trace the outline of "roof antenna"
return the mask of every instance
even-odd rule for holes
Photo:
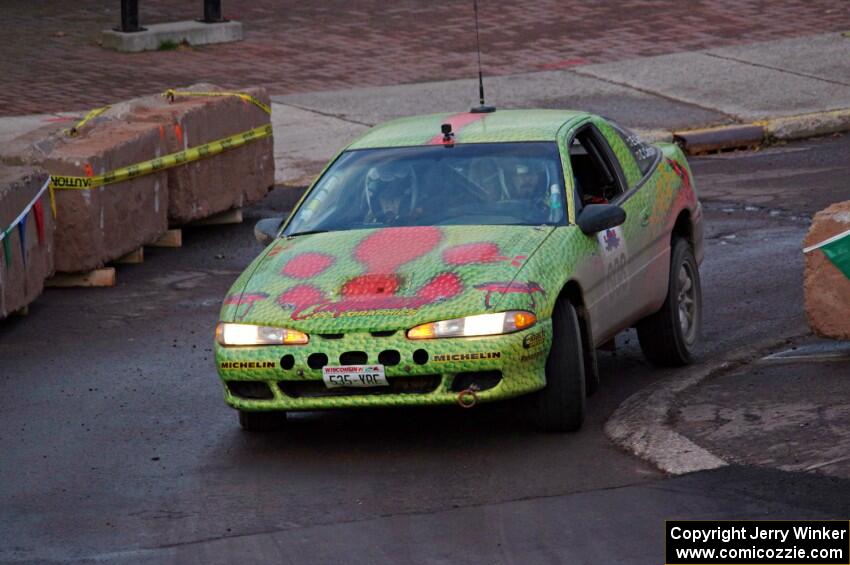
[[[478,14],[478,4],[477,0],[473,0],[474,6],[475,22],[477,57],[478,63],[479,93],[480,105],[470,109],[470,113],[491,113],[497,109],[493,106],[485,105],[484,89],[483,84],[483,77],[481,67],[481,65],[479,31]]]

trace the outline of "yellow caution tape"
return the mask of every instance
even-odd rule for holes
[[[271,108],[258,99],[246,93],[234,92],[219,92],[215,91],[207,92],[181,91],[177,91],[173,89],[169,89],[162,95],[172,101],[178,96],[215,97],[230,96],[237,97],[258,107],[271,116]],[[109,105],[91,110],[84,118],[71,128],[64,132],[71,137],[78,135],[80,129],[90,121],[108,110],[112,106]]]
[[[273,131],[270,123],[250,130],[168,155],[110,171],[101,175],[86,177],[55,175],[50,176],[51,206],[55,217],[56,211],[54,196],[54,190],[88,190],[106,185],[136,178],[219,154],[226,150],[237,148],[255,140],[271,136]]]
[[[76,136],[81,128],[87,123],[91,120],[108,110],[111,106],[108,105],[103,107],[92,110],[79,122],[74,126],[68,130],[64,130],[66,134],[72,137]]]
[[[199,97],[217,97],[230,96],[237,97],[258,107],[271,116],[271,107],[265,104],[256,98],[246,93],[234,92],[216,92],[218,91],[206,92],[178,91],[170,89],[162,94],[171,101],[176,97],[181,96],[188,97],[192,96]]]
[[[57,175],[51,175],[49,188],[52,213],[56,216],[55,190],[88,190],[102,186],[135,178],[218,154],[225,150],[239,147],[251,141],[272,135],[272,125],[264,125],[248,131],[182,151],[114,170],[98,176],[81,177]],[[227,96],[237,97],[258,107],[271,116],[271,107],[249,94],[237,92],[210,92],[178,91],[170,89],[162,94],[171,101],[178,96],[218,97]],[[83,119],[65,133],[70,136],[76,136],[81,128],[93,119],[107,111],[111,106],[107,105],[90,111]]]

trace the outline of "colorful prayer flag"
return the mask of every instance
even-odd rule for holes
[[[12,260],[11,249],[10,230],[7,230],[4,235],[6,236],[2,239],[3,244],[4,254],[6,267],[9,268],[11,265]]]
[[[43,208],[40,200],[38,200],[34,203],[33,208],[36,224],[38,241],[40,246],[44,244],[45,236],[44,219],[43,212]]]
[[[21,249],[22,259],[24,266],[26,266],[26,261],[27,257],[26,250],[26,219],[28,215],[26,213],[18,224],[19,237]]]

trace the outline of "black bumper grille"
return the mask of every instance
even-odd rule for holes
[[[228,381],[226,385],[233,396],[249,400],[268,400],[274,398],[272,391],[266,382],[258,381]]]
[[[498,370],[490,370],[488,371],[464,372],[456,374],[453,380],[451,388],[452,392],[459,392],[471,388],[477,391],[483,391],[491,389],[498,385],[502,379],[502,373]]]

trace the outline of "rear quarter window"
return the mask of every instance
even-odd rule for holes
[[[614,129],[622,139],[633,155],[637,163],[639,169],[644,176],[649,173],[656,160],[658,153],[658,149],[654,146],[644,141],[634,133],[627,129],[619,125],[612,123]]]

